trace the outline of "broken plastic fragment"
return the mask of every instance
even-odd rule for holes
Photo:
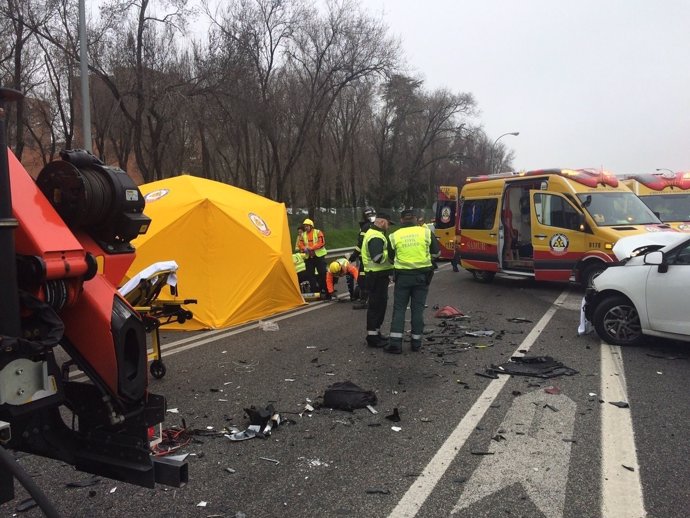
[[[260,430],[260,425],[250,425],[246,430],[238,432],[231,434],[224,434],[225,437],[232,441],[241,441],[255,438]]]
[[[202,501],[197,504],[197,507],[205,507],[207,506],[207,502],[206,501]]]
[[[611,404],[617,407],[622,408],[629,408],[629,404],[626,402],[622,401],[618,401],[616,402],[608,402]]]
[[[401,420],[398,409],[399,408],[395,407],[392,414],[385,417],[385,419],[386,419],[393,422],[400,422]]]
[[[37,504],[34,500],[33,498],[28,498],[24,500],[23,500],[16,506],[15,510],[18,512],[24,512],[29,510],[37,506]]]
[[[478,337],[489,337],[494,335],[496,331],[490,330],[479,330],[477,331],[467,331],[465,332],[465,336]]]
[[[390,490],[384,489],[375,488],[371,488],[366,490],[367,495],[368,494],[383,494],[385,495],[390,494]]]
[[[461,311],[456,308],[452,306],[446,305],[448,306],[444,306],[434,313],[434,317],[439,318],[449,318],[458,316],[462,316],[464,315]]]
[[[260,460],[262,460],[276,464],[279,464],[279,461],[275,459],[263,457],[259,457]]]
[[[98,477],[92,477],[83,481],[70,482],[66,484],[66,487],[73,487],[77,488],[86,487],[92,486],[100,482],[101,479]]]
[[[546,388],[543,391],[549,394],[556,395],[560,394],[561,393],[561,389],[559,387],[555,386],[550,386]]]
[[[277,331],[279,330],[279,326],[276,322],[270,321],[259,321],[257,325],[263,331]]]
[[[167,412],[171,413],[178,414],[179,412],[178,408],[169,408],[171,409],[167,409]]]
[[[511,318],[507,318],[507,321],[515,323],[532,323],[532,320],[526,319],[528,318],[518,317],[513,317]]]
[[[376,414],[378,413],[371,405],[367,405],[366,407],[372,414]]]
[[[635,468],[630,466],[624,465],[622,465],[622,467],[629,471],[634,472],[635,470]]]
[[[391,430],[395,432],[399,432],[403,429],[402,428],[397,426],[393,426],[392,425]]]

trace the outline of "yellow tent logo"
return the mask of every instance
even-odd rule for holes
[[[271,230],[266,223],[261,217],[254,213],[249,213],[248,215],[250,220],[254,225],[263,235],[268,236],[271,234]]]
[[[160,189],[151,192],[146,195],[145,194],[145,198],[146,202],[153,202],[158,200],[162,198],[168,194],[170,192],[169,189]]]
[[[566,235],[562,234],[556,234],[551,237],[550,242],[549,241],[551,251],[556,255],[561,255],[566,253],[569,245],[569,241]]]

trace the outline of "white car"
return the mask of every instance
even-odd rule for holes
[[[690,236],[686,233],[662,232],[623,238],[617,242],[613,250],[620,263],[609,267],[594,279],[592,287],[586,291],[585,317],[593,324],[599,336],[606,342],[617,345],[636,345],[645,341],[645,335],[685,341],[690,341]]]

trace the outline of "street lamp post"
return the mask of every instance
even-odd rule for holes
[[[494,152],[497,142],[503,137],[508,135],[517,136],[519,135],[519,132],[508,132],[503,134],[496,138],[490,150],[490,155],[489,174],[493,174],[493,162]]]

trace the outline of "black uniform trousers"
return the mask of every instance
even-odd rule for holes
[[[388,301],[388,287],[393,270],[385,271],[371,271],[367,272],[365,277],[367,285],[368,291],[367,326],[367,331],[375,331],[380,329],[385,317],[386,309]]]

